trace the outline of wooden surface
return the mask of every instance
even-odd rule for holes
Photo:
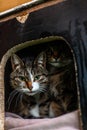
[[[31,0],[7,0],[3,1],[5,0],[0,0],[0,12],[2,12],[15,7],[28,2],[33,1]]]
[[[22,1],[18,3],[17,0],[16,1],[10,0],[7,1],[11,1],[9,3],[6,1],[4,5],[4,0],[0,0],[0,22],[6,21],[15,17],[28,14],[29,13],[39,10],[43,8],[47,8],[46,7],[54,5],[65,1],[66,0],[46,0],[48,1],[43,0],[44,2],[39,1],[41,0],[37,0],[37,2],[36,4],[36,0],[35,1],[33,0],[22,0]],[[22,4],[23,1],[24,1],[27,3]],[[26,2],[28,1],[30,1],[30,2]]]

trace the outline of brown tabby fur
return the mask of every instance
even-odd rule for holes
[[[49,102],[49,98],[48,91],[47,91],[49,87],[48,82],[48,73],[46,69],[46,57],[45,53],[41,52],[43,53],[39,54],[37,58],[32,62],[32,66],[29,66],[23,63],[23,62],[16,54],[12,55],[11,59],[13,71],[10,75],[10,79],[11,85],[14,90],[11,94],[8,101],[9,107],[7,108],[10,108],[11,107],[12,99],[16,98],[15,99],[16,102],[13,107],[12,112],[16,113],[25,118],[38,118],[47,117],[49,115],[48,108]],[[43,106],[43,109],[40,108]]]
[[[28,95],[25,93],[24,92],[16,93],[19,95],[19,99],[16,99],[16,105],[11,111],[20,115],[25,118],[39,118],[52,117],[56,117],[61,115],[72,111],[77,109],[77,93],[75,77],[75,72],[73,60],[71,53],[69,57],[68,57],[66,53],[59,48],[60,50],[58,50],[58,47],[55,46],[51,47],[37,56],[37,57],[32,63],[30,67],[33,70],[29,72],[32,74],[33,71],[35,71],[33,75],[34,76],[40,74],[40,76],[43,76],[42,80],[41,80],[43,85],[44,78],[46,80],[44,83],[45,88],[40,92],[33,95]],[[26,68],[26,66],[20,58],[16,56],[11,56],[14,58],[12,61],[12,68],[14,68],[13,71],[10,76],[11,78],[11,85],[14,89],[14,90],[19,87],[21,87],[16,83],[14,79],[15,73],[18,75],[20,69],[22,69],[22,72],[26,70],[24,69],[27,68],[28,70],[28,63]],[[38,109],[39,115],[37,116],[32,115],[31,110],[36,106],[38,106]],[[11,108],[11,102],[13,101],[10,101],[10,105],[9,105]],[[16,61],[15,57],[16,58],[18,59]],[[16,86],[13,84],[17,84]],[[29,86],[27,87],[31,87],[33,86]],[[40,80],[37,81],[40,82]],[[21,62],[21,67],[20,65]],[[37,69],[37,74],[36,72]],[[15,96],[14,94],[14,96],[13,99]],[[43,73],[44,71],[44,75]]]
[[[67,53],[65,50],[59,51],[61,50],[61,46],[59,49],[60,49],[58,52],[58,47],[56,46],[52,46],[54,47],[50,47],[50,48],[47,52],[47,67],[49,74],[49,81],[50,85],[49,90],[50,88],[50,93],[52,101],[51,105],[50,106],[50,110],[51,108],[53,112],[51,113],[52,117],[53,115],[56,116],[62,115],[62,114],[70,112],[77,109],[78,105],[77,107],[77,90],[76,86],[75,71],[74,66],[73,59],[71,55],[71,53]]]

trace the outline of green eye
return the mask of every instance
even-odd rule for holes
[[[21,76],[19,76],[20,80],[23,80],[24,82],[25,78],[26,77]]]
[[[38,80],[39,78],[39,76],[35,76],[35,78],[33,79]]]

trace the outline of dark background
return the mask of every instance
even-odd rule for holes
[[[9,49],[15,45],[29,40],[36,39],[47,36],[51,35],[55,35],[62,36],[69,42],[71,46],[74,51],[75,57],[77,62],[78,70],[78,84],[80,91],[80,99],[82,115],[83,125],[84,130],[87,130],[87,1],[85,0],[67,0],[67,1],[60,3],[50,7],[47,7],[43,9],[30,14],[29,17],[25,23],[26,24],[22,24],[20,23],[15,19],[14,19],[1,23],[0,24],[0,60],[2,57],[6,52]]]

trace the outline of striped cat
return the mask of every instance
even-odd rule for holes
[[[56,52],[54,47],[50,47],[52,48],[47,51],[41,52],[30,65],[30,62],[29,65],[23,62],[17,55],[13,54],[11,58],[11,62],[13,71],[10,75],[10,80],[13,90],[9,97],[8,102],[8,108],[13,107],[11,111],[18,114],[23,117],[26,118],[39,118],[52,117],[56,117],[66,113],[77,109],[77,95],[74,71],[74,67],[72,58],[69,57],[69,58],[64,55],[64,53],[59,53],[59,55],[58,56],[58,51],[56,48]],[[15,101],[13,100],[14,98],[16,102],[14,104],[14,108],[11,104],[11,103]]]
[[[52,102],[50,105],[51,115],[53,117],[61,115],[65,113],[67,113],[77,109],[78,108],[77,101],[77,91],[75,75],[75,71],[73,59],[72,55],[70,51],[66,50],[66,47],[65,47],[61,45],[59,46],[55,45],[50,47],[49,48],[46,52],[47,58],[47,68],[49,75],[49,86],[50,95]]]
[[[48,77],[48,73],[46,69],[46,57],[45,53],[41,52],[43,53],[39,54],[32,64],[32,66],[29,66],[23,63],[23,61],[15,54],[12,55],[11,60],[12,68],[13,70],[11,74],[10,75],[10,79],[11,85],[13,89],[12,93],[10,95],[8,100],[9,108],[11,107],[12,100],[15,98],[16,101],[12,107],[12,112],[16,113],[25,118],[37,118],[48,117],[49,111],[48,113],[49,102],[49,98],[48,91],[47,91],[49,87]],[[41,109],[42,108],[44,109]]]

